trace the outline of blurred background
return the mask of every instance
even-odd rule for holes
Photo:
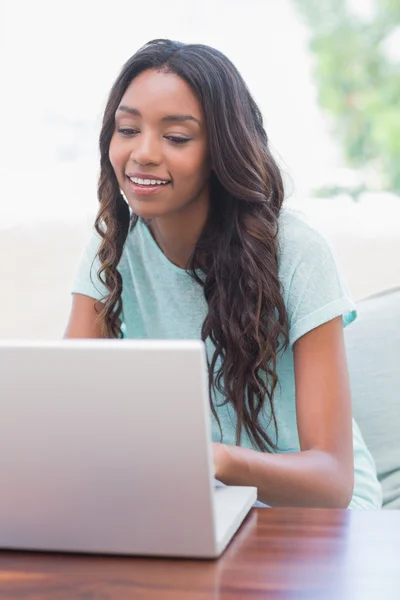
[[[98,134],[108,92],[123,63],[144,43],[158,36],[212,45],[224,52],[240,70],[264,115],[265,127],[285,178],[288,205],[302,211],[326,236],[335,249],[339,265],[356,300],[400,283],[400,0],[201,0],[154,0],[150,3],[121,0],[107,1],[73,0],[63,4],[45,0],[0,0],[1,132],[0,163],[0,338],[60,338],[64,333],[71,302],[70,290],[80,256],[90,233],[97,208]]]

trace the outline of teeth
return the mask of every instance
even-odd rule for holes
[[[160,180],[155,180],[143,179],[134,177],[130,177],[130,180],[134,183],[141,185],[164,185],[168,183],[168,181]]]

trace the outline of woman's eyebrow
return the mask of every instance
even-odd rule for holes
[[[173,115],[168,115],[164,116],[161,120],[163,122],[178,122],[193,121],[200,125],[201,125],[200,121],[193,116],[188,114],[177,114]],[[125,105],[119,105],[117,112],[124,112],[130,114],[134,116],[140,117],[142,116],[139,110],[135,108],[129,107]]]

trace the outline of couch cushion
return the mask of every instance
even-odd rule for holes
[[[359,318],[345,330],[345,336],[352,392],[353,414],[360,428],[366,443],[375,460],[379,479],[383,489],[383,508],[400,508],[400,287],[368,298],[358,304]]]

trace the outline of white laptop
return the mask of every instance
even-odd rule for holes
[[[256,500],[257,490],[252,487],[216,487],[213,475],[210,418],[205,347],[201,341],[99,340],[64,340],[55,342],[0,342],[0,547],[10,549],[203,558],[215,558],[222,553]]]

